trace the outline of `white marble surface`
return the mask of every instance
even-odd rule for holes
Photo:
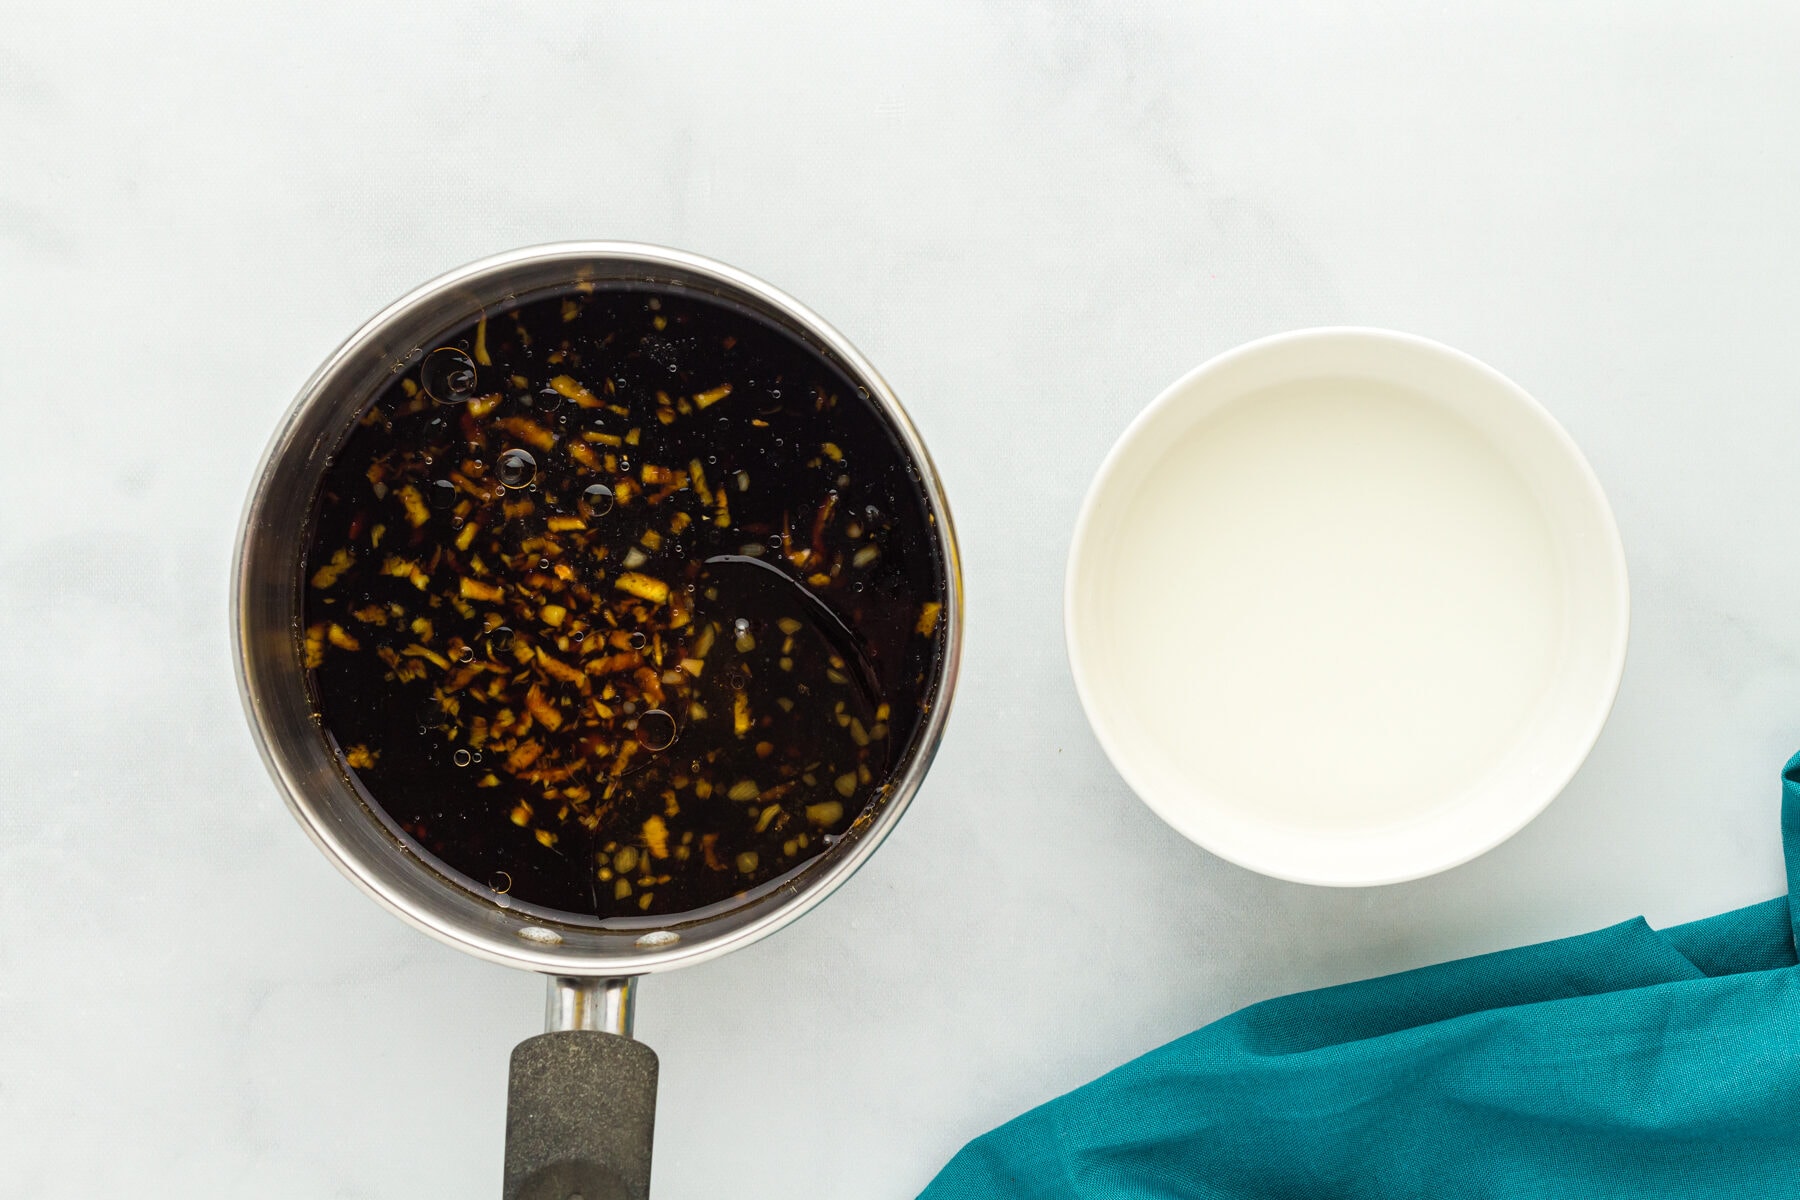
[[[1167,1039],[1257,998],[1590,928],[1638,913],[1672,923],[1780,891],[1776,772],[1800,740],[1800,362],[1793,350],[1800,307],[1800,13],[1783,4],[877,5],[311,5],[279,16],[255,5],[0,5],[0,870],[0,1194],[23,1196],[489,1197],[497,1194],[506,1052],[538,1022],[539,981],[461,957],[381,913],[318,856],[279,804],[243,729],[226,647],[227,562],[250,469],[298,384],[343,335],[411,284],[490,250],[573,236],[648,239],[724,258],[797,294],[848,333],[898,387],[942,465],[963,534],[971,616],[964,683],[939,765],[894,839],[829,905],[769,943],[643,987],[640,1032],[663,1056],[657,1183],[661,1197],[909,1197],[965,1138]],[[1075,703],[1060,648],[1059,571],[1082,486],[1127,418],[1177,373],[1246,338],[1318,322],[1392,325],[1462,346],[1532,389],[1581,442],[1614,500],[1634,575],[1635,635],[1618,708],[1589,765],[1544,817],[1484,859],[1426,882],[1366,891],[1323,891],[1254,877],[1191,848],[1147,814],[1103,762]]]

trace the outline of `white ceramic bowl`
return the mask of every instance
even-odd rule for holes
[[[1340,886],[1394,883],[1443,870],[1482,854],[1522,828],[1561,791],[1593,747],[1617,692],[1628,639],[1628,579],[1616,524],[1595,476],[1568,434],[1526,392],[1477,360],[1426,339],[1368,328],[1302,330],[1253,342],[1215,358],[1168,387],[1124,432],[1094,479],[1077,523],[1066,576],[1066,633],[1072,672],[1087,716],[1112,764],[1153,811],[1192,841],[1239,865],[1286,880]]]

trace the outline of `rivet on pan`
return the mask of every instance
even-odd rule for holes
[[[680,940],[680,934],[666,929],[645,934],[637,939],[635,945],[640,948],[651,949],[664,947],[672,945]]]
[[[544,945],[557,945],[563,942],[562,936],[553,930],[536,926],[527,926],[517,930],[517,935],[524,940]]]

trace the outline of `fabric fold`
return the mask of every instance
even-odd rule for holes
[[[1794,907],[1786,897],[1657,932],[1639,918],[1586,934],[1263,1002],[1176,1040],[969,1143],[928,1187],[921,1200],[1151,1200],[1308,1197],[1768,1197],[1800,1195],[1800,969],[1796,966]],[[1782,822],[1790,884],[1800,883],[1800,758],[1799,754],[1784,770]]]

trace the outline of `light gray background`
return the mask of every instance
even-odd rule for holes
[[[1592,928],[1643,912],[1655,923],[1690,919],[1778,893],[1777,770],[1800,741],[1800,354],[1800,17],[1784,4],[905,4],[309,6],[277,17],[254,5],[0,5],[0,1193],[15,1196],[489,1197],[497,1194],[506,1053],[538,1023],[541,983],[455,954],[384,914],[327,866],[281,807],[246,736],[228,662],[227,577],[238,509],[266,437],[309,370],[378,306],[439,271],[501,248],[573,236],[652,240],[726,259],[798,295],[846,332],[892,380],[936,454],[958,515],[968,573],[969,643],[952,729],[926,789],[883,852],[821,911],[764,945],[643,987],[640,1032],[663,1057],[656,1178],[660,1197],[910,1197],[967,1137],[1170,1038],[1259,998]],[[1211,354],[1258,335],[1322,322],[1391,325],[1465,348],[1535,392],[1582,444],[1615,503],[1633,574],[1634,637],[1618,708],[1591,761],[1556,805],[1507,845],[1448,875],[1401,887],[1337,892],[1269,881],[1212,859],[1158,824],[1108,769],[1077,710],[1060,643],[1060,570],[1077,501],[1109,442],[1160,387]]]

